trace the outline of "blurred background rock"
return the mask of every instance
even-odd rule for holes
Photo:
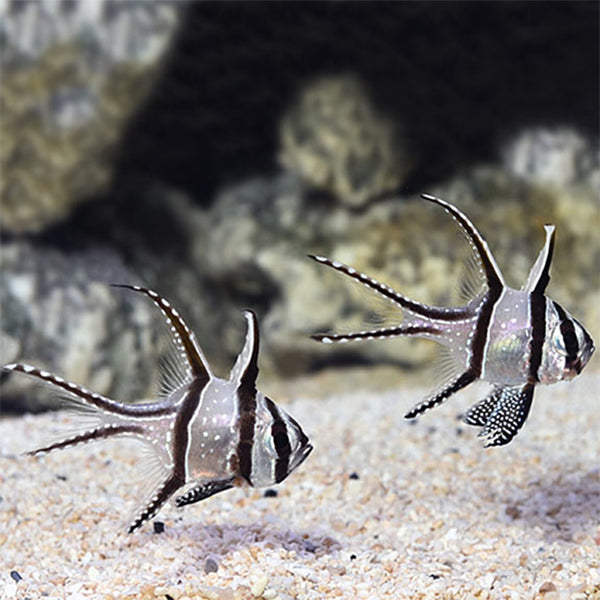
[[[384,364],[400,370],[393,384],[400,385],[407,372],[430,362],[435,345],[411,340],[322,347],[307,335],[368,320],[369,301],[304,256],[311,251],[345,261],[420,301],[443,304],[453,303],[467,249],[446,214],[416,199],[421,191],[435,193],[463,208],[485,235],[509,283],[519,288],[543,243],[543,223],[555,222],[558,235],[549,293],[585,323],[597,340],[600,335],[599,292],[600,223],[598,9],[597,3],[357,3],[233,2],[161,3],[108,0],[93,2],[5,2],[1,4],[2,81],[0,86],[1,164],[1,359],[29,361],[113,397],[125,399],[148,395],[160,352],[160,314],[143,298],[109,289],[108,282],[143,283],[165,295],[186,317],[217,372],[227,373],[243,339],[243,307],[258,311],[262,334],[261,372],[278,380],[331,367]],[[38,408],[47,396],[23,377],[3,377],[3,408]]]

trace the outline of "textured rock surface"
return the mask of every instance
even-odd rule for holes
[[[110,243],[118,247],[130,272],[120,280],[141,281],[165,295],[185,317],[217,372],[226,373],[240,349],[244,330],[242,308],[253,308],[259,315],[262,334],[261,370],[265,375],[288,376],[334,364],[387,364],[405,369],[430,364],[438,346],[428,341],[407,339],[328,346],[309,340],[310,333],[371,327],[376,316],[398,321],[401,315],[368,292],[305,257],[307,253],[322,254],[347,263],[418,300],[443,306],[460,303],[458,288],[469,247],[445,212],[413,196],[382,199],[358,210],[308,191],[293,175],[281,174],[269,177],[258,177],[222,190],[209,209],[201,209],[185,196],[160,185],[124,190],[126,213],[89,212],[91,225],[104,236],[100,241],[84,232],[85,248],[105,247]],[[492,165],[474,169],[427,190],[457,204],[472,219],[488,241],[510,286],[520,287],[543,242],[543,223],[557,224],[557,240],[549,294],[583,322],[595,339],[600,337],[598,206],[596,188],[597,166],[586,170],[564,184],[534,183]],[[115,357],[109,331],[103,326],[95,333],[94,352],[107,353],[81,371],[69,364],[77,346],[77,313],[61,310],[64,327],[45,333],[45,315],[53,312],[41,293],[28,299],[27,310],[33,315],[20,330],[7,319],[12,313],[11,291],[25,278],[54,277],[58,270],[57,286],[69,287],[71,260],[76,266],[78,253],[64,254],[59,261],[50,262],[48,248],[32,240],[7,246],[3,277],[3,350],[7,360],[27,359],[91,387],[98,381],[101,392],[122,393],[121,383],[130,378],[132,365]],[[134,368],[142,389],[149,384],[157,351],[142,344],[144,368]],[[145,335],[139,326],[125,324],[118,335]],[[145,325],[151,329],[161,322],[159,313],[152,313]],[[55,350],[51,361],[44,341],[52,337]],[[113,305],[110,315],[120,323],[122,307]],[[101,361],[113,361],[108,381]],[[590,150],[584,163],[593,165],[594,151]],[[136,206],[132,209],[126,201],[135,193]],[[29,260],[15,258],[23,251]],[[87,311],[83,300],[78,310]],[[80,261],[90,263],[86,253]]]
[[[128,268],[127,280],[145,283],[163,293],[187,317],[217,372],[228,371],[243,339],[242,307],[256,308],[263,333],[261,370],[280,376],[338,363],[385,363],[395,368],[429,363],[435,345],[407,341],[326,347],[308,340],[309,332],[360,327],[380,307],[304,256],[310,251],[349,262],[423,302],[452,303],[467,246],[443,212],[416,199],[420,191],[436,192],[463,207],[487,237],[509,282],[519,287],[542,242],[544,221],[557,222],[558,236],[550,293],[583,321],[596,338],[600,333],[598,290],[598,146],[596,136],[598,120],[597,52],[593,42],[599,7],[592,3],[515,3],[479,4],[389,3],[374,12],[365,3],[186,3],[185,19],[180,19],[173,3],[73,2],[0,2],[2,53],[2,238],[26,257],[21,269],[3,268],[4,291],[15,289],[9,279],[38,281],[41,267],[66,290],[90,256]],[[54,316],[21,301],[20,310],[29,316],[27,331],[3,327],[1,348],[7,359],[36,359],[35,345]],[[68,340],[81,341],[67,325],[53,328],[55,370],[79,373],[65,363],[77,357]],[[81,374],[80,384],[107,386],[102,364],[112,363],[114,382],[131,379],[131,364],[108,357]],[[286,156],[301,181],[277,171],[277,156]],[[402,195],[394,200],[377,194],[400,182]],[[87,309],[77,307],[59,318],[76,321]],[[97,319],[92,334],[108,337]],[[312,184],[304,170],[317,164]],[[150,310],[152,328],[162,319]],[[150,370],[140,369],[134,375],[146,379]],[[147,93],[160,70],[160,83]],[[506,148],[501,163],[493,157]],[[89,302],[96,307],[96,286]],[[83,202],[91,193],[98,202]],[[38,359],[47,365],[47,350]]]
[[[414,197],[384,199],[357,213],[305,193],[301,185],[288,175],[270,179],[258,179],[224,191],[206,214],[206,234],[195,238],[192,249],[197,270],[208,275],[215,284],[208,292],[230,302],[258,307],[265,340],[263,362],[283,374],[297,373],[326,361],[355,362],[372,361],[415,366],[431,358],[436,345],[414,339],[322,347],[309,340],[306,335],[320,331],[361,328],[372,319],[370,313],[383,311],[383,316],[397,320],[400,315],[344,279],[305,258],[307,252],[322,254],[349,264],[417,300],[444,306],[461,301],[457,292],[470,250],[451,219],[442,211]],[[543,224],[549,222],[557,224],[557,243],[549,293],[583,321],[596,338],[600,333],[598,298],[599,275],[597,267],[599,255],[597,191],[591,184],[597,176],[589,173],[565,186],[534,184],[492,166],[478,169],[427,190],[457,204],[472,219],[488,241],[510,286],[520,288],[543,243]],[[574,269],[572,256],[579,256]]]
[[[0,88],[2,150],[0,196],[2,203],[2,229],[13,232],[36,232],[66,218],[76,205],[105,190],[111,179],[117,146],[122,137],[128,120],[150,90],[176,27],[178,11],[173,5],[149,3],[135,4],[111,0],[96,2],[5,2],[0,10],[0,23],[2,38],[2,84]]]
[[[397,124],[379,114],[365,87],[354,75],[323,77],[311,82],[302,89],[295,103],[282,118],[279,131],[281,148],[280,158],[283,164],[313,187],[329,190],[340,202],[353,206],[359,206],[385,192],[399,187],[409,169],[409,151],[402,139]]]
[[[133,282],[135,278],[114,253],[107,251],[91,251],[73,256],[21,242],[4,245],[2,249],[2,270],[0,274],[1,333],[0,356],[2,364],[17,361],[23,361],[53,372],[71,381],[83,384],[96,392],[116,398],[134,400],[144,396],[152,384],[160,352],[161,315],[152,305],[133,293],[129,296],[108,286],[109,282]],[[17,377],[5,374],[2,387],[2,409],[21,408],[33,410],[56,405],[57,399],[45,388],[28,377]]]
[[[596,188],[600,185],[599,174],[600,153],[594,150],[593,145],[579,133],[569,128],[541,128],[523,131],[503,149],[503,166],[509,172],[534,184],[564,186],[585,182]]]

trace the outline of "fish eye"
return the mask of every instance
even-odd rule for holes
[[[567,349],[565,343],[564,337],[561,331],[560,325],[557,325],[554,329],[552,336],[552,343],[555,349],[562,354],[566,356],[567,354]]]
[[[288,444],[288,438],[285,429],[280,429],[275,432],[274,439],[275,447],[278,454],[284,452]]]
[[[265,432],[265,442],[266,448],[270,455],[276,457],[286,452],[288,445],[288,437],[284,424],[277,424],[271,429],[267,429]]]

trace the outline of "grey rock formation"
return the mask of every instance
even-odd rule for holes
[[[408,150],[398,124],[380,114],[372,101],[364,84],[353,75],[339,75],[320,78],[307,84],[300,92],[296,102],[282,118],[279,131],[281,148],[280,159],[283,165],[313,187],[328,190],[341,202],[350,206],[359,206],[387,191],[395,189],[403,182],[410,167]]]
[[[121,399],[134,400],[145,396],[152,388],[161,348],[161,315],[144,297],[108,287],[110,282],[133,282],[134,277],[113,252],[100,250],[71,255],[23,242],[15,242],[2,246],[2,270],[0,274],[0,323],[2,334],[0,341],[0,357],[3,364],[15,361],[27,362],[60,375],[67,379],[84,385],[99,393]],[[49,390],[27,377],[16,377],[6,374],[2,389],[2,405],[4,410],[18,407],[36,410],[57,405],[57,400]]]
[[[131,3],[114,0],[96,2],[5,2],[0,6],[0,34],[2,39],[1,134],[2,140],[0,197],[2,202],[2,229],[13,232],[35,232],[66,218],[76,205],[105,190],[111,179],[116,149],[129,119],[151,89],[177,25],[179,8],[165,3]]]
[[[381,317],[398,321],[402,315],[367,291],[305,257],[307,253],[323,254],[351,265],[417,300],[443,306],[460,303],[459,283],[470,248],[445,212],[415,196],[385,198],[357,209],[308,191],[301,181],[287,172],[271,176],[257,177],[221,190],[208,210],[197,207],[191,199],[162,185],[138,191],[134,223],[121,219],[101,224],[125,250],[127,270],[122,259],[104,251],[67,255],[39,246],[37,242],[15,242],[4,247],[1,293],[4,361],[27,360],[102,392],[122,398],[137,398],[147,390],[162,350],[153,342],[163,317],[143,298],[117,295],[96,281],[142,282],[168,298],[187,320],[216,372],[226,374],[241,346],[245,327],[240,311],[250,307],[258,312],[261,334],[261,373],[282,378],[325,366],[359,364],[386,364],[408,369],[430,364],[438,347],[424,340],[402,340],[326,346],[310,340],[310,333],[359,329]],[[457,204],[472,219],[488,241],[509,284],[519,288],[543,243],[543,223],[557,224],[557,240],[549,293],[584,323],[596,340],[600,335],[598,259],[599,255],[597,190],[591,185],[598,175],[591,170],[583,177],[562,185],[533,183],[492,164],[471,170],[427,190]],[[2,388],[5,397],[20,385],[15,377]],[[134,378],[140,382],[135,394],[126,390]],[[94,272],[95,265],[104,265],[101,275]],[[150,222],[159,230],[150,233]]]
[[[503,166],[508,172],[533,184],[567,186],[582,182],[591,177],[596,177],[595,184],[600,184],[598,177],[600,161],[600,153],[594,152],[591,142],[575,131],[568,128],[538,128],[524,131],[508,143],[503,150]]]
[[[375,203],[358,212],[334,202],[316,202],[299,181],[286,174],[270,179],[257,179],[223,191],[205,216],[205,235],[194,238],[193,251],[195,270],[206,275],[212,284],[202,292],[204,298],[212,296],[223,332],[231,326],[233,314],[225,314],[226,306],[249,306],[259,309],[263,334],[263,368],[288,376],[326,363],[380,362],[412,367],[431,361],[436,345],[420,340],[362,343],[323,347],[308,339],[311,333],[373,326],[373,317],[400,320],[401,315],[354,284],[305,258],[307,252],[326,255],[351,265],[415,299],[443,306],[462,302],[459,291],[470,249],[447,214],[414,197],[395,197]],[[427,190],[456,203],[472,218],[487,239],[509,283],[520,288],[543,243],[543,223],[556,223],[558,238],[552,276],[552,295],[569,307],[598,336],[598,275],[597,198],[595,189],[589,185],[593,174],[562,186],[544,186],[530,183],[495,166],[477,168],[448,182]],[[236,338],[223,334],[224,348],[232,352],[226,341]],[[579,256],[575,269],[571,258]]]

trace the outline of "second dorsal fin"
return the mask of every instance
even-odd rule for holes
[[[550,280],[549,271],[552,259],[555,239],[555,225],[544,225],[546,236],[544,245],[530,271],[522,290],[529,293],[543,294]]]
[[[238,357],[230,375],[230,380],[234,382],[238,385],[243,384],[249,386],[254,386],[258,375],[259,332],[256,316],[252,310],[245,310],[244,313],[247,323],[247,331],[244,346]]]

